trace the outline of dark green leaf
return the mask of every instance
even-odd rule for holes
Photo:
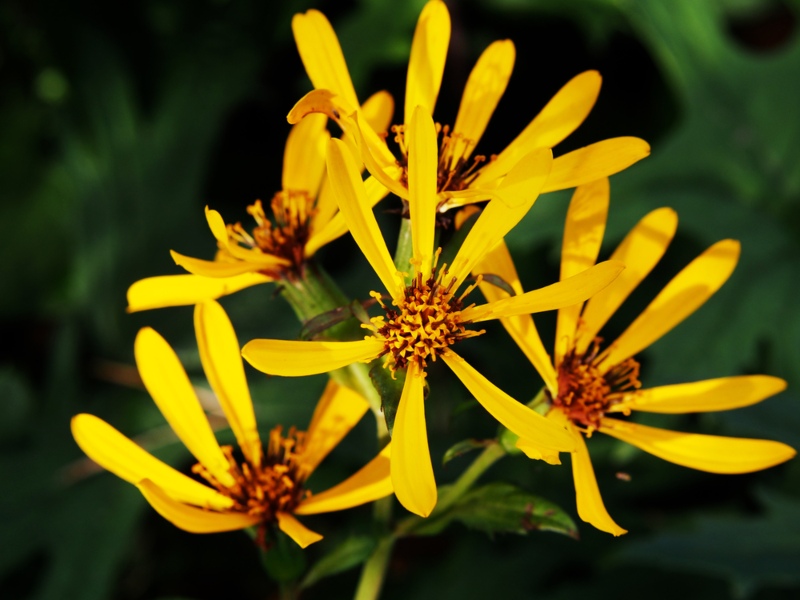
[[[377,540],[370,536],[354,536],[346,539],[324,556],[311,567],[301,583],[301,588],[308,588],[324,578],[358,566],[366,560],[375,548]]]

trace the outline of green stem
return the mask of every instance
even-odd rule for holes
[[[377,600],[380,595],[395,540],[394,536],[386,536],[380,540],[377,546],[363,568],[354,599],[357,600]]]

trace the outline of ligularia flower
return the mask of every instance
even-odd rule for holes
[[[515,48],[510,40],[495,41],[480,56],[467,81],[454,126],[436,124],[438,145],[433,149],[437,158],[436,186],[439,211],[499,196],[510,201],[497,191],[504,178],[520,160],[534,150],[553,148],[567,137],[586,119],[600,92],[601,76],[595,71],[587,71],[570,80],[505,149],[491,157],[473,154],[508,83],[515,61]],[[408,183],[409,149],[407,135],[414,109],[420,105],[433,115],[442,80],[451,29],[449,12],[443,1],[431,0],[424,7],[415,29],[408,66],[403,124],[391,127],[399,153],[396,157],[382,137],[364,123],[366,116],[360,106],[336,34],[323,14],[315,10],[295,15],[292,25],[300,56],[315,89],[298,102],[289,114],[289,122],[296,122],[311,112],[322,112],[336,120],[345,131],[360,139],[360,156],[373,176],[399,197],[408,200],[410,192]],[[560,156],[554,160],[549,178],[541,187],[541,193],[574,187],[621,171],[649,154],[649,144],[635,137],[620,137],[602,141]],[[534,185],[537,174],[531,174]]]
[[[675,464],[713,473],[744,473],[765,469],[790,459],[796,454],[790,446],[774,441],[723,437],[663,430],[608,416],[638,411],[669,414],[726,410],[754,404],[785,389],[784,380],[764,375],[737,376],[640,390],[639,364],[633,356],[653,343],[694,312],[723,285],[733,271],[739,256],[739,242],[727,239],[714,244],[676,275],[631,325],[613,343],[605,344],[596,334],[662,257],[677,228],[677,215],[669,208],[660,208],[645,216],[631,231],[611,256],[627,266],[614,282],[584,303],[558,309],[554,362],[545,351],[532,319],[526,315],[503,319],[504,325],[545,381],[549,420],[567,426],[573,439],[572,467],[579,516],[599,529],[617,535],[627,532],[613,521],[605,509],[584,440],[598,430]],[[578,188],[571,201],[565,227],[561,264],[561,279],[567,279],[592,267],[598,255],[604,232],[609,200],[609,180],[604,179]],[[506,280],[519,295],[523,291],[506,246],[501,244],[476,267],[474,273],[494,273]],[[522,436],[516,445],[534,459],[549,452],[533,439]],[[488,300],[499,301],[506,293],[485,284],[481,288]]]
[[[389,469],[390,445],[354,475],[329,490],[312,495],[305,483],[313,471],[368,410],[368,402],[355,392],[331,381],[318,403],[307,432],[272,428],[265,448],[260,441],[236,335],[222,307],[213,301],[195,307],[195,329],[204,370],[239,444],[243,459],[235,458],[232,446],[219,446],[189,380],[174,351],[158,333],[148,327],[140,331],[135,342],[135,357],[143,382],[174,432],[198,461],[191,471],[206,481],[206,486],[160,461],[111,426],[93,415],[81,414],[72,419],[72,433],[79,446],[95,462],[125,480],[135,484],[155,510],[179,528],[198,534],[259,527],[263,537],[274,524],[303,548],[323,537],[305,527],[294,517],[345,509],[384,497],[392,492]]]
[[[520,436],[532,439],[555,452],[574,450],[574,442],[560,423],[555,425],[499,390],[451,349],[455,342],[484,333],[473,326],[485,320],[570,306],[595,294],[618,275],[623,266],[611,260],[552,286],[489,304],[463,306],[472,286],[458,293],[474,265],[528,212],[549,174],[553,158],[549,149],[534,151],[511,171],[502,184],[508,194],[524,195],[513,208],[495,199],[489,203],[462,244],[452,264],[437,268],[438,251],[434,248],[437,199],[436,184],[436,134],[432,118],[424,107],[416,108],[409,127],[409,202],[414,273],[407,278],[395,267],[369,204],[364,200],[366,192],[359,173],[359,165],[344,142],[331,139],[328,156],[328,168],[334,193],[351,233],[388,292],[391,307],[385,305],[380,293],[372,292],[385,308],[385,315],[371,319],[371,334],[359,341],[305,341],[253,340],[244,346],[243,355],[254,367],[269,374],[299,376],[331,371],[356,362],[385,357],[385,367],[394,372],[406,369],[406,378],[394,423],[391,473],[396,496],[407,509],[422,516],[429,515],[436,503],[437,493],[428,446],[423,397],[425,367],[440,357],[493,417]]]

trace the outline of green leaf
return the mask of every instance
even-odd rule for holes
[[[494,440],[487,440],[467,439],[459,442],[450,447],[445,453],[441,463],[444,465],[455,458],[463,455],[476,449],[484,448],[493,443],[494,443]]]
[[[310,587],[322,579],[341,572],[348,570],[361,564],[368,558],[376,546],[377,540],[370,536],[354,536],[346,539],[315,563],[307,573],[300,585],[301,589]]]
[[[267,542],[272,544],[262,555],[262,560],[265,568],[273,580],[279,583],[289,583],[297,580],[305,570],[307,562],[304,551],[286,534],[275,527],[270,530],[270,537]]]

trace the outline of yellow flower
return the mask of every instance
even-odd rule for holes
[[[268,443],[262,448],[235,332],[222,307],[212,301],[195,307],[195,329],[204,370],[239,444],[244,460],[238,461],[231,446],[219,446],[190,382],[174,351],[158,333],[149,328],[141,329],[135,341],[135,356],[142,380],[176,435],[199,462],[191,470],[208,482],[207,486],[160,461],[101,419],[89,414],[79,414],[72,419],[72,433],[80,448],[96,463],[137,487],[158,513],[181,529],[196,533],[219,532],[257,526],[262,536],[275,524],[303,548],[323,537],[302,525],[293,515],[308,515],[345,509],[386,496],[392,492],[389,470],[390,446],[350,478],[327,491],[311,495],[305,483],[312,472],[367,411],[369,403],[353,391],[331,382],[319,401],[307,432],[277,427],[270,432]]]
[[[473,154],[506,87],[515,61],[515,48],[511,40],[500,40],[490,45],[479,58],[467,81],[454,126],[437,125],[438,147],[437,188],[440,211],[491,198],[503,179],[520,160],[534,150],[552,148],[569,136],[587,118],[600,92],[601,76],[595,71],[587,71],[571,79],[503,151],[489,158]],[[414,109],[420,105],[433,115],[441,83],[450,35],[450,17],[444,1],[431,0],[424,7],[415,29],[408,66],[403,124],[391,127],[400,154],[397,159],[387,145],[385,137],[375,134],[374,127],[361,127],[361,119],[367,117],[360,108],[336,34],[323,14],[315,10],[293,16],[292,26],[300,56],[315,89],[298,102],[287,118],[295,123],[311,112],[322,112],[335,119],[353,137],[361,136],[361,156],[371,174],[401,198],[408,200],[408,129]],[[542,193],[574,187],[621,171],[649,154],[649,144],[635,137],[620,137],[602,141],[555,158],[549,178],[541,189]]]
[[[675,211],[662,207],[645,216],[631,231],[611,256],[627,266],[614,282],[586,302],[558,310],[554,361],[547,355],[530,316],[504,319],[503,324],[543,378],[551,407],[548,418],[569,428],[576,448],[571,457],[579,517],[604,531],[617,535],[627,532],[613,521],[604,507],[584,439],[598,430],[676,464],[713,473],[744,473],[764,469],[793,458],[795,451],[787,445],[773,441],[733,438],[669,431],[614,418],[608,414],[628,415],[632,410],[668,414],[726,410],[754,404],[786,388],[783,379],[761,375],[730,377],[640,390],[639,364],[633,356],[650,345],[699,308],[728,279],[738,260],[740,248],[738,241],[724,240],[714,244],[682,270],[614,342],[604,347],[597,333],[664,254],[678,225]],[[570,205],[566,221],[561,262],[561,279],[572,277],[595,264],[604,233],[609,200],[609,181],[605,179],[577,188]],[[498,274],[521,294],[519,279],[506,247],[500,244],[473,272]],[[534,440],[522,437],[516,445],[529,456],[540,459],[543,451]],[[506,295],[497,288],[485,285],[480,287],[490,302]]]
[[[217,211],[206,208],[206,217],[219,249],[215,260],[210,261],[189,257],[172,251],[173,260],[192,274],[152,277],[135,282],[128,290],[128,312],[171,306],[189,305],[217,298],[251,286],[300,275],[307,261],[318,249],[346,232],[346,227],[333,199],[325,175],[325,150],[330,135],[326,129],[327,120],[322,114],[293,126],[287,140],[284,155],[281,191],[276,193],[270,203],[270,211],[266,211],[260,200],[248,207],[248,212],[255,221],[255,227],[250,233],[240,223],[226,225],[222,217]],[[384,187],[376,182],[370,184],[368,195],[372,206],[387,193]]]
[[[551,150],[536,151],[512,170],[504,182],[506,193],[526,196],[513,208],[496,200],[489,203],[465,240],[451,266],[444,265],[436,272],[438,251],[434,251],[436,208],[436,136],[431,116],[420,106],[412,117],[409,134],[409,157],[410,211],[414,272],[409,281],[395,268],[372,211],[364,199],[366,194],[357,163],[343,141],[333,140],[329,143],[328,166],[332,185],[350,232],[390,295],[392,307],[385,307],[385,316],[371,319],[371,334],[360,341],[305,341],[253,340],[243,347],[244,358],[258,369],[274,375],[299,376],[331,371],[359,361],[370,361],[385,355],[385,366],[391,370],[408,369],[394,424],[391,470],[395,492],[401,504],[414,513],[427,517],[435,505],[437,494],[427,439],[423,398],[424,376],[427,363],[441,358],[493,417],[519,435],[535,439],[556,451],[573,449],[573,443],[562,426],[553,424],[493,386],[450,348],[459,340],[484,333],[472,324],[511,315],[549,310],[579,302],[605,287],[621,271],[620,263],[606,262],[563,282],[525,294],[479,306],[463,304],[473,285],[459,295],[458,290],[480,257],[498,242],[526,214],[546,179],[552,162]],[[523,178],[528,184],[517,186]],[[538,174],[531,179],[530,170]]]

